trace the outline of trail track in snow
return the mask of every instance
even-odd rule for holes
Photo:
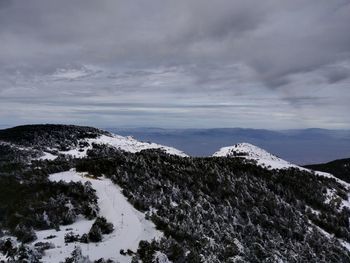
[[[136,251],[141,240],[149,240],[159,237],[163,234],[156,230],[154,224],[150,221],[146,220],[144,214],[136,210],[127,200],[123,195],[120,187],[112,183],[110,179],[103,178],[99,179],[95,179],[88,177],[83,173],[78,173],[74,170],[50,175],[50,181],[59,181],[90,182],[95,190],[98,197],[98,205],[100,209],[99,215],[105,217],[109,222],[113,223],[115,229],[110,235],[104,235],[102,242],[85,244],[80,242],[64,244],[64,235],[71,231],[81,235],[88,232],[94,220],[80,219],[71,225],[61,227],[61,231],[47,230],[37,232],[38,239],[33,243],[40,242],[53,242],[57,248],[47,250],[42,262],[60,262],[70,255],[76,245],[80,246],[84,255],[88,255],[91,260],[96,260],[102,258],[115,260],[118,262],[130,262],[132,257],[120,255],[121,248],[125,250],[129,249]],[[50,235],[56,235],[57,237],[47,240],[44,238]]]

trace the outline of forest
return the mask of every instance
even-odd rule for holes
[[[341,240],[350,242],[349,209],[342,203],[348,199],[345,185],[332,178],[322,177],[310,172],[294,168],[278,170],[269,170],[239,156],[233,158],[219,157],[181,157],[168,154],[160,149],[152,149],[134,153],[126,152],[107,145],[93,144],[86,157],[79,159],[61,155],[54,160],[42,160],[35,158],[46,145],[56,145],[62,135],[62,147],[79,146],[79,136],[98,136],[99,130],[80,129],[71,131],[59,128],[59,132],[44,131],[37,134],[43,139],[37,146],[37,140],[23,135],[29,133],[25,129],[14,136],[0,135],[9,140],[0,144],[0,235],[14,235],[22,244],[17,247],[8,240],[0,241],[0,251],[11,259],[20,259],[24,262],[40,262],[40,257],[51,245],[49,240],[34,249],[26,244],[36,239],[35,231],[50,228],[58,229],[73,222],[80,216],[96,220],[90,231],[82,236],[66,235],[66,242],[100,242],[104,234],[114,230],[112,225],[98,215],[97,196],[89,184],[57,182],[49,181],[48,174],[75,169],[79,172],[86,172],[93,177],[107,177],[122,188],[123,193],[136,209],[145,213],[164,234],[162,239],[150,241],[141,241],[136,251],[119,251],[133,256],[133,262],[153,262],[155,253],[161,253],[174,263],[193,262],[350,262],[350,254],[341,244]],[[76,262],[74,258],[84,258],[78,247],[65,262]],[[19,147],[15,147],[13,142],[20,142]],[[102,258],[100,262],[113,262]]]

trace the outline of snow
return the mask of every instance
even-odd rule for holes
[[[310,209],[312,213],[316,215],[320,215],[322,213],[320,211],[313,208],[307,205],[305,205],[307,209]],[[327,190],[329,190],[328,188]]]
[[[166,151],[167,153],[184,157],[188,156],[187,155],[181,151],[176,149],[172,147],[165,146],[154,143],[142,142],[136,140],[132,137],[129,136],[125,137],[119,135],[115,135],[113,134],[109,136],[103,135],[96,139],[88,139],[89,143],[106,144],[123,150],[129,152],[133,152],[133,153],[148,149],[162,149]]]
[[[350,243],[347,242],[343,240],[340,241],[343,247],[345,247],[350,253]]]
[[[325,203],[328,204],[329,204],[335,200],[337,196],[336,191],[335,189],[331,189],[327,188],[326,191],[327,189],[325,196],[326,194],[326,198]]]
[[[244,247],[240,241],[236,238],[234,238],[234,243],[236,246],[239,252],[242,253],[244,252]]]
[[[170,263],[173,262],[169,260],[167,256],[163,253],[159,251],[156,251],[153,258],[152,262],[155,263]]]
[[[178,205],[176,202],[172,201],[171,200],[170,205],[173,207],[177,207]]]
[[[294,168],[316,174],[316,175],[330,178],[335,179],[339,183],[349,188],[350,184],[349,184],[344,181],[339,179],[331,174],[323,172],[310,170],[291,163],[276,156],[268,152],[267,151],[249,143],[239,143],[232,146],[223,147],[212,155],[214,157],[238,157],[256,161],[258,165],[271,170],[274,169],[283,169]]]
[[[15,246],[19,246],[17,245],[19,244],[17,238],[13,236],[7,235],[5,235],[1,237],[0,240],[4,241],[8,239],[10,239],[12,244]],[[0,262],[2,261],[7,262],[8,259],[4,253],[3,255],[0,251]]]
[[[247,143],[240,143],[232,146],[224,147],[219,150],[213,154],[213,157],[238,157],[256,161],[256,164],[268,169],[282,169],[295,168],[304,171],[312,173],[318,176],[322,176],[336,180],[337,182],[341,184],[349,190],[350,188],[350,184],[336,177],[331,174],[324,172],[310,170],[291,163],[276,156],[254,145]],[[327,189],[326,198],[326,203],[328,203],[336,197],[335,190],[333,189]],[[350,193],[347,200],[342,200],[341,204],[340,209],[344,206],[350,208],[350,203],[349,201],[350,197]]]
[[[350,193],[348,193],[348,199],[346,200],[342,200],[342,202],[340,206],[340,210],[344,207],[346,207],[350,209],[350,200],[349,202],[350,198]]]
[[[40,160],[53,160],[57,158],[57,156],[52,154],[48,152],[43,152],[44,155],[39,157],[39,158],[36,159]]]
[[[350,243],[349,243],[346,241],[340,238],[337,238],[334,236],[335,235],[328,232],[322,228],[313,223],[309,220],[309,224],[313,226],[321,233],[326,237],[329,239],[331,239],[336,238],[344,248],[350,252]]]
[[[246,159],[258,161],[257,162],[258,165],[265,167],[269,169],[284,169],[294,167],[299,167],[282,159],[256,146],[248,143],[240,143],[232,146],[224,147],[219,150],[212,155],[215,157],[233,157],[238,155],[238,157],[242,157]],[[246,155],[239,155],[244,154]]]
[[[50,242],[54,243],[56,247],[46,251],[46,255],[43,258],[43,262],[60,262],[70,255],[76,245],[80,246],[84,255],[88,255],[91,260],[96,260],[100,258],[109,258],[121,262],[131,262],[131,256],[124,256],[120,254],[121,248],[125,250],[129,249],[136,251],[141,240],[150,240],[162,236],[162,233],[156,230],[154,224],[150,221],[146,220],[144,214],[136,210],[127,200],[123,195],[120,188],[107,178],[95,179],[88,177],[83,173],[79,173],[72,169],[72,170],[65,172],[53,174],[49,177],[51,181],[58,181],[62,180],[67,182],[71,181],[84,183],[91,182],[92,186],[96,191],[98,198],[98,205],[100,209],[99,215],[105,217],[109,222],[113,223],[115,230],[110,235],[104,235],[102,242],[85,244],[81,242],[64,244],[64,235],[72,230],[76,234],[81,234],[88,233],[94,221],[81,218],[73,224],[61,227],[61,231],[52,230],[36,231],[38,238],[34,243],[39,242]],[[46,240],[45,237],[56,234],[56,238]]]
[[[103,144],[111,146],[120,149],[124,151],[133,153],[148,149],[163,149],[166,153],[183,157],[188,157],[185,153],[172,147],[165,146],[154,143],[142,142],[138,141],[133,138],[129,136],[125,137],[118,135],[112,134],[107,135],[100,135],[99,137],[95,138],[82,139],[80,142],[87,142],[88,146],[81,148],[77,148],[71,149],[67,151],[58,151],[57,149],[47,148],[47,151],[44,151],[44,155],[39,158],[41,160],[47,159],[52,160],[56,158],[59,154],[70,155],[76,158],[82,158],[87,156],[87,150],[92,148],[92,143],[103,145]],[[48,152],[58,152],[57,156]]]
[[[213,154],[213,157],[238,157],[256,161],[257,164],[265,168],[270,169],[283,169],[294,168],[312,173],[317,176],[321,176],[334,179],[339,183],[343,185],[349,192],[350,188],[350,184],[336,177],[331,174],[324,172],[310,170],[291,163],[280,158],[254,145],[247,143],[240,143],[232,146],[224,147],[219,150]],[[332,202],[338,198],[337,194],[335,189],[327,189],[327,191],[325,194],[326,198],[325,203],[328,204]],[[350,208],[350,194],[348,194],[348,200],[342,200],[340,204],[340,210],[344,207]],[[350,248],[350,244],[344,241],[340,240],[343,245],[348,249]],[[329,233],[318,227],[319,230],[325,235],[329,238]],[[320,213],[314,210],[313,212]]]

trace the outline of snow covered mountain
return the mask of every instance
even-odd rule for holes
[[[68,150],[64,151],[57,148],[50,148],[48,147],[43,151],[43,155],[38,158],[42,160],[47,159],[52,160],[56,158],[61,154],[66,155],[70,155],[76,158],[82,158],[87,156],[87,150],[91,149],[93,144],[106,145],[128,152],[132,152],[133,153],[148,149],[162,149],[167,153],[173,155],[177,155],[182,157],[186,157],[187,155],[181,151],[176,149],[172,147],[165,146],[154,143],[148,142],[141,142],[129,136],[125,137],[119,135],[111,134],[102,134],[95,138],[83,138],[78,140],[78,146],[72,148]]]
[[[249,143],[239,143],[232,146],[223,147],[212,155],[214,157],[229,157],[236,158],[234,157],[242,158],[253,161],[258,165],[262,167],[270,170],[275,169],[285,169],[294,168],[312,173],[316,175],[335,179],[335,180],[348,187],[350,186],[348,183],[336,177],[332,174],[325,172],[317,171],[309,169],[293,164],[274,155],[261,148]]]
[[[325,176],[329,177],[333,177],[331,174],[323,172],[315,171],[296,165],[278,157],[272,154],[261,148],[249,143],[239,143],[232,146],[223,147],[212,155],[214,157],[236,157],[254,161],[258,165],[268,169],[281,169],[296,168],[304,171],[315,172],[316,174]]]
[[[207,262],[350,262],[350,201],[350,185],[328,173],[309,170],[286,161],[252,144],[244,143],[222,148],[210,158],[193,157],[181,158],[188,155],[173,148],[115,135],[95,128],[64,125],[30,125],[0,130],[0,212],[5,211],[0,218],[0,261],[11,262],[25,259],[29,262],[84,262],[95,263],[118,262]]]
[[[293,164],[278,157],[254,145],[247,143],[239,143],[232,146],[223,147],[218,151],[213,154],[213,157],[241,157],[247,159],[256,161],[258,165],[271,169],[285,169],[293,167],[295,168],[299,166]]]
[[[0,130],[0,144],[4,144],[22,151],[26,150],[31,152],[40,160],[54,160],[60,155],[69,155],[75,158],[81,158],[86,157],[88,149],[92,149],[92,144],[104,145],[125,151],[134,153],[149,149],[160,149],[171,155],[176,155],[186,157],[187,155],[181,151],[171,147],[149,142],[141,142],[129,136],[125,137],[113,134],[99,129],[88,127],[69,125],[30,125],[18,126],[10,129]]]

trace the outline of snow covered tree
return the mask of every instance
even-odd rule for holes
[[[65,263],[92,263],[87,256],[83,256],[82,253],[81,247],[78,246],[77,245],[73,251],[72,250],[71,257],[65,259]]]

